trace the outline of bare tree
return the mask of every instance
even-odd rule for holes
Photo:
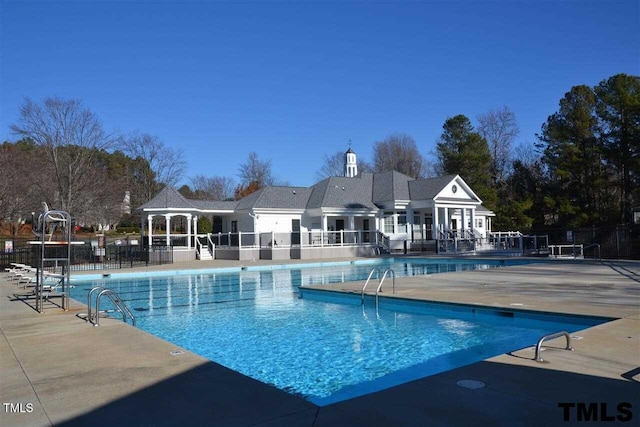
[[[158,192],[162,185],[169,185],[174,186],[181,178],[186,168],[186,162],[184,159],[183,153],[180,149],[168,147],[156,136],[144,133],[140,133],[136,131],[125,137],[121,137],[118,142],[119,148],[127,155],[132,158],[147,164],[148,167],[141,166],[137,172],[140,188],[136,189],[141,197],[142,202],[148,201]]]
[[[541,161],[541,156],[537,151],[534,143],[530,142],[525,142],[518,145],[513,149],[511,157],[513,161],[518,161],[524,165],[529,166]]]
[[[94,168],[97,155],[110,146],[113,140],[104,130],[100,121],[94,113],[84,107],[79,99],[45,98],[41,106],[27,97],[21,109],[18,123],[11,126],[13,132],[23,138],[29,138],[42,148],[44,155],[43,161],[48,163],[52,171],[51,181],[55,184],[55,193],[49,201],[53,206],[76,214],[87,209],[87,205],[81,202],[83,197],[95,183],[88,178]]]
[[[345,153],[341,151],[338,151],[331,155],[325,154],[323,158],[323,164],[320,169],[316,173],[316,179],[320,180],[334,176],[344,176],[345,168]],[[367,162],[358,158],[357,161],[358,174],[366,172],[370,172],[374,169]]]
[[[228,200],[233,198],[235,185],[234,180],[231,178],[219,176],[209,177],[202,175],[196,175],[190,179],[192,190],[198,198],[200,195],[204,198],[211,200]]]
[[[414,178],[421,178],[427,175],[427,162],[418,150],[415,140],[409,135],[402,133],[396,133],[389,136],[382,141],[376,142],[374,146],[374,168],[376,172],[385,172],[394,170]]]
[[[87,179],[95,185],[90,186],[90,191],[82,193],[82,202],[86,209],[74,216],[78,224],[91,225],[113,225],[117,223],[124,213],[123,200],[128,187],[127,185],[128,181],[112,175],[104,165],[100,165],[88,173]]]
[[[240,165],[238,177],[239,176],[242,182],[241,185],[247,186],[254,182],[259,188],[266,186],[274,185],[276,181],[272,171],[271,160],[260,160],[256,152],[250,152],[247,161]]]
[[[27,140],[14,144],[6,142],[0,146],[0,169],[2,173],[2,179],[0,179],[0,220],[13,224],[13,230],[17,231],[17,225],[23,220],[30,217],[30,212],[39,211],[43,199],[41,193],[41,183],[49,180],[43,179],[38,180],[36,174],[43,172],[41,166],[37,163],[38,159],[37,153],[40,149],[31,141]]]
[[[511,157],[511,148],[514,141],[520,132],[515,114],[507,105],[478,116],[478,131],[488,142],[492,158],[491,169],[490,173],[492,178],[494,187],[496,188],[504,183],[507,175]]]
[[[247,161],[240,165],[238,176],[241,178],[241,183],[234,189],[234,199],[238,200],[266,186],[272,185],[276,185],[276,180],[272,172],[271,164],[271,160],[260,160],[256,152],[250,152]]]

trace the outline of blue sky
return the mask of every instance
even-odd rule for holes
[[[594,85],[616,73],[640,74],[640,8],[638,0],[566,1],[304,1],[216,2],[194,1],[30,1],[0,0],[0,140],[15,140],[8,126],[17,121],[19,108],[26,96],[38,101],[49,95],[80,99],[101,118],[106,129],[125,133],[136,130],[157,135],[165,144],[183,149],[190,167],[183,181],[196,174],[237,177],[239,167],[253,150],[263,159],[270,159],[277,178],[292,185],[312,186],[324,155],[346,150],[349,138],[357,155],[371,161],[373,144],[396,131],[412,135],[424,156],[431,157],[446,118],[465,113],[475,124],[477,115],[506,104],[516,113],[522,132],[517,142],[533,143],[542,123],[557,109],[560,98],[576,84]]]

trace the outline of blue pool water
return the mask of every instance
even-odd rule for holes
[[[90,287],[100,285],[114,289],[132,310],[139,328],[232,369],[322,405],[365,394],[534,344],[543,335],[561,330],[572,332],[602,322],[602,319],[505,313],[462,306],[382,299],[379,311],[371,300],[360,307],[360,297],[308,290],[298,291],[298,286],[365,279],[372,267],[393,268],[398,276],[497,267],[526,261],[521,260],[461,261],[406,259],[391,259],[381,262],[331,263],[319,267],[294,265],[221,272],[215,271],[142,277],[123,276],[84,282],[76,281],[71,296],[84,303]]]

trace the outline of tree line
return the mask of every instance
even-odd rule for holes
[[[373,143],[372,163],[358,158],[358,172],[380,172],[395,170],[415,178],[458,173],[496,215],[494,230],[540,230],[550,226],[575,227],[631,223],[633,211],[640,203],[640,77],[618,73],[594,86],[575,86],[560,100],[558,109],[543,123],[534,143],[528,142],[516,145],[519,129],[515,113],[508,107],[497,108],[477,117],[475,126],[463,113],[447,118],[430,160],[421,153],[415,140],[409,135],[398,132]],[[123,196],[128,190],[132,209],[146,203],[165,185],[175,185],[183,179],[186,168],[183,152],[168,146],[156,136],[137,131],[124,135],[111,134],[105,131],[98,117],[79,100],[51,97],[39,103],[27,98],[21,108],[17,122],[11,126],[16,141],[5,141],[0,147],[0,168],[4,176],[0,183],[0,220],[16,223],[29,218],[31,212],[40,212],[42,200],[54,208],[70,211],[79,224],[115,224],[121,221],[138,221],[123,213]],[[251,152],[245,162],[239,165],[238,182],[232,177],[195,175],[178,190],[188,199],[237,200],[264,186],[286,184],[273,173],[271,161]],[[316,176],[320,179],[343,174],[344,151],[325,155]]]

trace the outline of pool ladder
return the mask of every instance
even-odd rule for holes
[[[396,275],[394,270],[390,268],[385,270],[381,276],[379,268],[373,268],[370,272],[361,292],[361,305],[364,306],[365,290],[375,272],[379,281],[378,286],[375,293],[376,309],[378,308],[379,304],[379,293],[382,292],[382,286],[385,279],[389,273],[391,273],[392,281],[392,293],[395,294],[395,279]]]
[[[131,319],[132,325],[135,326],[135,317],[119,296],[114,290],[100,286],[96,286],[89,291],[87,301],[88,312],[85,320],[91,323],[95,326],[99,326],[100,313],[118,312],[122,314],[123,320],[126,324],[127,318]],[[102,296],[106,296],[113,304],[115,308],[114,310],[106,310],[100,311],[100,303]],[[92,296],[96,293],[95,302],[95,313],[92,309]]]

